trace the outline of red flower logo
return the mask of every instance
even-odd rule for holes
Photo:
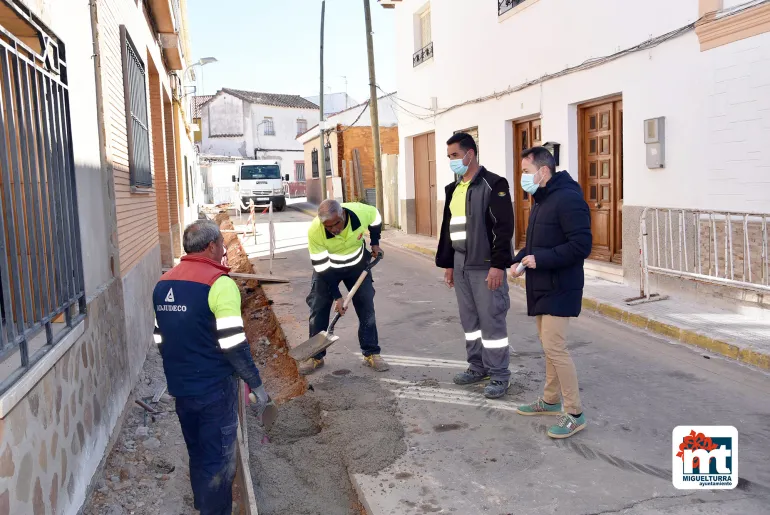
[[[711,438],[707,437],[702,433],[698,433],[696,434],[694,430],[691,430],[690,434],[684,437],[683,443],[681,443],[679,447],[680,451],[676,456],[684,460],[684,451],[688,449],[693,450],[703,449],[709,451],[716,449],[718,445],[712,442]],[[693,460],[693,469],[699,468],[699,458],[695,457]]]

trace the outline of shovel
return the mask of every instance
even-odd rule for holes
[[[257,417],[261,423],[265,431],[269,431],[278,415],[278,411],[277,407],[272,399],[269,399],[268,403],[263,410]],[[248,396],[251,403],[257,404],[257,397],[253,392],[249,392]]]
[[[330,346],[340,338],[334,335],[334,329],[335,325],[342,315],[337,311],[326,331],[322,331],[303,343],[292,349],[288,354],[299,363],[309,359]],[[362,272],[354,285],[349,292],[345,299],[343,306],[344,308],[348,307],[353,297],[371,270],[383,257],[383,253],[381,251],[374,260]]]

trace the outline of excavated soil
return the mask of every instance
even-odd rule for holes
[[[263,443],[265,436],[252,414],[248,424],[251,469],[260,515],[360,515],[363,511],[350,480],[350,473],[373,474],[387,467],[406,451],[403,427],[397,416],[397,403],[394,395],[370,378],[351,376],[328,376],[304,395],[281,406],[279,416],[268,434],[269,442]]]
[[[308,386],[305,380],[299,373],[296,362],[288,355],[289,348],[285,336],[275,315],[271,308],[272,301],[268,299],[257,280],[237,280],[242,299],[242,310],[247,338],[250,344],[252,355],[268,391],[272,398],[279,404],[303,394]],[[235,233],[224,233],[224,238],[227,249],[228,266],[236,273],[254,273],[253,268]],[[221,213],[215,219],[221,229],[233,230],[233,225],[227,214]]]
[[[252,352],[268,391],[279,405],[279,415],[269,434],[265,434],[252,413],[248,411],[247,420],[251,472],[260,515],[362,515],[366,513],[358,498],[349,477],[351,473],[373,474],[387,467],[406,451],[403,428],[397,416],[397,403],[394,395],[372,379],[347,375],[343,377],[333,376],[314,384],[309,391],[306,380],[299,375],[296,363],[288,354],[289,347],[278,320],[272,310],[270,301],[256,280],[242,281],[238,282],[242,293],[242,312]],[[235,233],[224,233],[229,266],[236,272],[253,273],[253,268]],[[233,229],[232,222],[224,212],[215,218],[222,229]]]

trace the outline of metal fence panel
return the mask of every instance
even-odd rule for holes
[[[56,38],[39,38],[48,46],[38,53],[0,26],[0,191],[0,310],[3,316],[0,331],[0,362],[18,353],[19,367],[8,377],[0,378],[0,394],[8,388],[85,316],[85,298],[69,112],[68,90],[63,48]],[[29,342],[43,331],[45,343],[31,354]],[[45,32],[34,19],[26,19],[38,32]]]
[[[650,291],[650,274],[682,278],[698,282],[762,293],[770,293],[770,257],[768,253],[767,219],[770,214],[760,213],[657,208],[644,208],[641,218],[639,239],[641,254],[641,296],[630,301],[656,300]]]

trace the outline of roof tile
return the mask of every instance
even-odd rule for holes
[[[280,94],[257,92],[233,89],[229,88],[224,88],[220,91],[230,94],[250,103],[280,107],[304,109],[319,109],[318,105],[305,99],[298,95]]]

